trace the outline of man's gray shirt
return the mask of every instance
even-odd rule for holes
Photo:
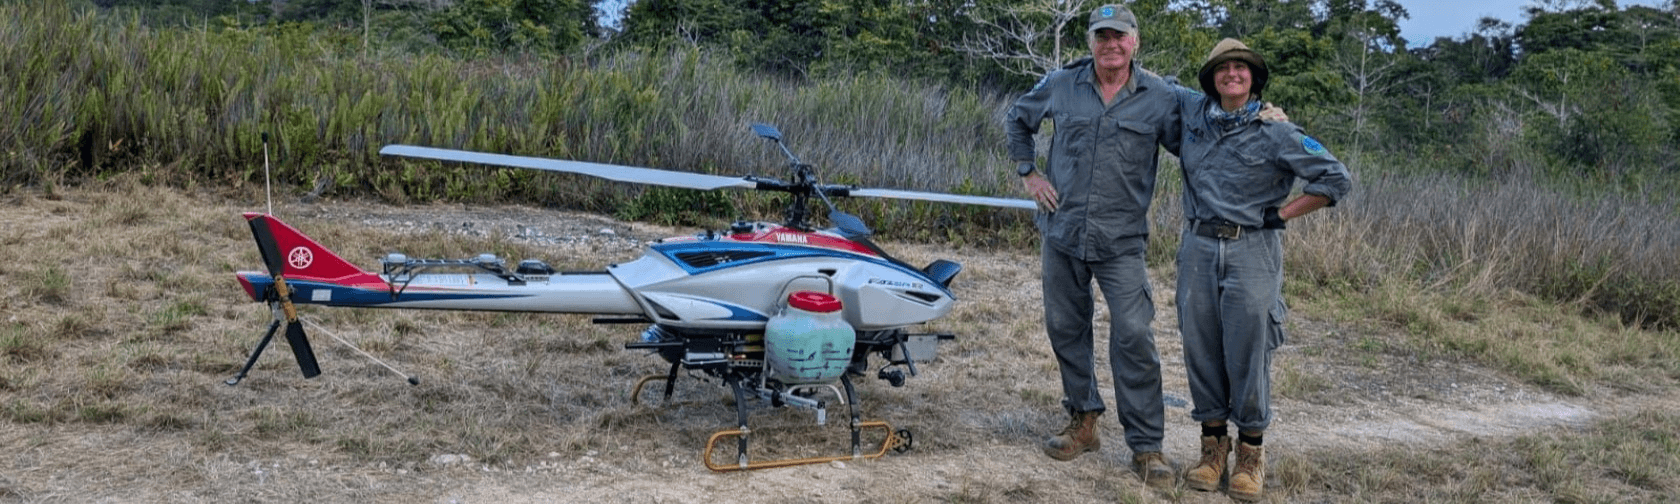
[[[1045,244],[1087,262],[1109,259],[1119,254],[1118,239],[1148,235],[1149,223],[1145,217],[1154,193],[1160,145],[1177,154],[1181,132],[1179,107],[1172,88],[1164,79],[1132,63],[1130,79],[1111,104],[1104,106],[1091,60],[1083,59],[1045,76],[1034,88],[1015,102],[1005,121],[1010,159],[1018,163],[1036,160],[1033,138],[1044,119],[1051,119],[1054,128],[1047,165],[1041,170],[1060,196],[1057,212],[1040,212],[1037,219]]]

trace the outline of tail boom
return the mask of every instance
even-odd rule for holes
[[[252,225],[260,250],[266,250],[264,260],[278,265],[291,294],[292,303],[352,307],[633,315],[645,313],[640,303],[608,272],[558,273],[513,277],[482,273],[383,274],[361,269],[272,215],[251,212],[243,215]],[[275,275],[261,271],[238,271],[236,276],[248,296],[259,303],[269,301],[275,290]],[[266,257],[270,252],[279,258]]]
[[[422,274],[406,283],[388,283],[381,275],[375,283],[354,284],[292,277],[287,279],[295,303],[345,307],[529,312],[630,315],[643,314],[641,306],[610,274],[600,273],[562,274],[545,277],[528,277],[523,283],[509,282],[493,275],[473,274]],[[237,274],[248,295],[261,302],[262,296],[274,283],[273,278],[263,272],[242,271]]]

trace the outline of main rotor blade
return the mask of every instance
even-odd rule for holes
[[[758,184],[743,177],[729,177],[656,169],[565,160],[496,154],[405,145],[387,145],[381,149],[380,154],[408,157],[535,169],[587,175],[615,181],[650,184],[701,190],[713,190],[723,188],[753,188]]]
[[[938,193],[883,189],[860,188],[848,190],[848,195],[855,197],[878,197],[952,203],[981,205],[1032,210],[1037,209],[1037,204],[1032,200]]]

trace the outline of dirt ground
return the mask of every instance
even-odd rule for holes
[[[0,502],[142,502],[277,501],[495,503],[561,502],[703,503],[716,502],[1109,502],[1127,494],[1137,501],[1228,502],[1221,494],[1188,491],[1150,492],[1125,470],[1130,457],[1112,415],[1104,416],[1104,449],[1070,462],[1053,461],[1039,453],[1038,442],[1066,421],[1054,408],[1001,407],[987,398],[1024,389],[1055,390],[1054,363],[1032,355],[1017,363],[993,364],[985,360],[988,349],[969,342],[946,349],[903,389],[862,388],[889,403],[935,400],[952,410],[936,423],[917,422],[916,407],[890,408],[868,414],[914,428],[918,445],[908,452],[880,458],[736,473],[713,473],[697,462],[698,439],[732,422],[732,407],[698,407],[707,418],[643,411],[655,407],[615,405],[611,408],[689,433],[656,447],[608,432],[588,449],[566,449],[564,443],[527,459],[482,464],[467,453],[441,450],[422,460],[371,463],[338,454],[331,444],[286,444],[259,452],[207,449],[202,439],[165,430],[84,423],[0,424]],[[1680,406],[1672,392],[1634,397],[1601,390],[1570,398],[1554,395],[1470,363],[1439,359],[1420,362],[1404,352],[1354,352],[1348,346],[1369,334],[1292,313],[1289,342],[1276,353],[1276,369],[1314,378],[1325,386],[1275,401],[1276,420],[1266,439],[1272,462],[1322,453],[1371,450],[1396,444],[1427,447],[1585,426],[1597,419],[1665,404]],[[398,207],[352,202],[290,204],[276,210],[296,226],[328,221],[393,233],[436,230],[525,242],[562,251],[630,258],[649,240],[690,231],[620,222],[598,215],[518,207],[416,206]],[[1036,254],[886,243],[886,247],[914,262],[942,256],[967,266],[956,287],[965,320],[985,320],[986,305],[1038,306]],[[1167,455],[1180,465],[1195,461],[1197,445],[1171,299],[1172,283],[1156,276],[1156,341],[1162,358],[1167,398]],[[205,379],[193,389],[214,397],[205,408],[258,399],[253,390],[333,387],[258,368],[270,375],[233,388]],[[28,234],[32,207],[27,203],[0,208],[6,233]],[[1339,498],[1307,490],[1271,501],[1336,502]],[[954,381],[972,390],[918,396],[917,387],[948,387]],[[1041,338],[1034,320],[997,321]],[[436,342],[432,348],[466,350],[471,340]],[[464,330],[434,333],[438,339],[467,338]],[[941,439],[944,430],[983,433]],[[841,425],[842,414],[830,411],[831,425]],[[385,395],[419,394],[396,390]]]

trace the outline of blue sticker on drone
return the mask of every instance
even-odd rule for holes
[[[1307,153],[1319,156],[1327,154],[1327,151],[1322,144],[1309,136],[1301,135],[1301,145]]]

